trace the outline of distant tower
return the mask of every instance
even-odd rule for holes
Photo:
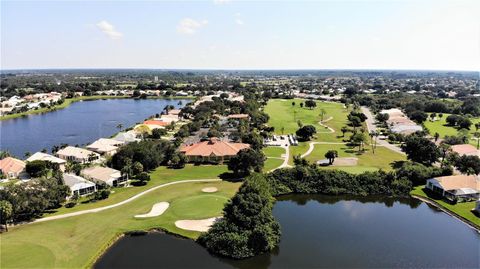
[[[155,76],[154,78],[154,82],[158,82],[158,76]]]

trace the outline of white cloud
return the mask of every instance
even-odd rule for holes
[[[239,25],[244,25],[244,21],[242,19],[236,18],[235,21],[236,24]]]
[[[96,24],[96,25],[98,29],[99,29],[110,38],[115,40],[120,39],[123,37],[123,33],[117,31],[113,25],[108,22],[104,20],[103,20]]]
[[[219,5],[226,4],[232,1],[230,0],[213,0],[214,4]]]
[[[199,21],[189,18],[185,18],[183,19],[182,19],[177,27],[177,32],[184,34],[193,34],[199,29],[202,27],[203,27],[208,24],[208,21],[204,19],[204,20]]]

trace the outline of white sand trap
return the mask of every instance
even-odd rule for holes
[[[207,232],[213,224],[215,222],[221,218],[222,217],[215,217],[211,218],[198,220],[180,220],[175,222],[175,224],[178,228],[186,230],[203,232]]]
[[[219,190],[215,187],[206,187],[202,189],[202,192],[209,193],[213,193],[218,191]]]
[[[135,218],[143,218],[156,217],[161,215],[168,209],[169,205],[169,203],[167,202],[161,202],[153,205],[151,210],[149,213],[145,214],[135,215]]]

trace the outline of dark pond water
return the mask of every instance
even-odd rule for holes
[[[52,146],[64,143],[72,145],[80,145],[89,143],[101,137],[109,137],[119,131],[116,125],[121,124],[126,128],[154,114],[159,113],[167,105],[173,105],[178,108],[179,100],[149,99],[145,100],[123,99],[109,99],[105,100],[100,100],[76,102],[66,108],[52,112],[8,120],[0,121],[0,149],[9,151],[16,156],[23,158],[25,152],[33,153],[41,150],[45,148],[50,151]],[[191,100],[181,100],[183,105]]]
[[[272,253],[241,261],[233,261],[212,256],[204,249],[193,241],[179,238],[166,234],[154,233],[143,236],[127,236],[118,241],[96,264],[94,268],[267,268],[441,268],[479,268],[480,236],[475,231],[459,221],[415,199],[366,198],[354,199],[343,197],[332,197],[317,195],[297,195],[281,197],[274,207],[274,214],[282,226],[282,239],[279,247]]]

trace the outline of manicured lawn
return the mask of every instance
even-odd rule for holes
[[[0,120],[4,120],[16,118],[29,115],[38,114],[44,113],[61,109],[68,107],[71,103],[84,100],[110,99],[124,98],[128,98],[128,96],[116,96],[103,95],[99,96],[84,96],[67,99],[60,105],[57,105],[52,108],[40,108],[36,110],[30,110],[26,112],[18,113],[2,116],[1,115]]]
[[[146,186],[118,188],[113,189],[114,193],[112,193],[108,199],[99,201],[92,203],[79,204],[72,208],[67,208],[63,207],[55,210],[55,211],[44,215],[46,216],[57,215],[88,209],[106,206],[120,202],[129,198],[143,191],[162,184],[174,181],[194,179],[209,179],[218,178],[220,174],[228,171],[226,165],[203,165],[199,166],[187,165],[182,169],[169,169],[165,167],[159,167],[151,173],[151,179]]]
[[[0,268],[20,267],[25,268],[81,268],[91,266],[93,261],[120,235],[127,231],[159,228],[191,238],[199,237],[199,232],[187,231],[175,227],[174,221],[184,219],[203,219],[220,215],[224,204],[238,189],[241,183],[232,183],[223,182],[193,183],[188,183],[169,186],[156,190],[125,205],[100,212],[40,223],[27,224],[11,228],[9,232],[0,235],[1,247]],[[170,202],[171,206],[162,216],[143,219],[134,219],[134,215],[149,212],[153,204],[164,201]],[[204,193],[200,190],[205,187],[217,187],[219,191],[212,194]]]
[[[406,160],[405,156],[396,152],[390,150],[384,147],[377,147],[374,154],[370,147],[365,147],[366,151],[360,154],[358,152],[358,148],[352,148],[346,145],[330,144],[316,144],[311,154],[305,157],[308,161],[315,162],[326,158],[324,156],[328,150],[337,150],[339,157],[354,157],[358,158],[358,164],[355,166],[341,166],[325,167],[329,169],[336,169],[348,171],[362,172],[365,171],[372,171],[380,169],[387,171],[392,170],[390,164],[395,161]]]
[[[442,200],[436,199],[428,195],[423,186],[419,186],[414,188],[410,193],[416,195],[423,197],[429,198],[449,210],[476,224],[480,228],[480,218],[475,215],[472,211],[473,208],[475,208],[475,202],[470,202],[458,203],[454,205],[448,203]]]
[[[285,154],[285,149],[280,147],[275,147],[271,146],[273,147],[266,147],[263,149],[263,153],[264,153],[266,157],[272,157],[281,158],[281,155],[284,154]]]
[[[290,155],[289,164],[292,165],[293,163],[293,157],[295,156],[304,154],[308,149],[309,147],[309,143],[307,142],[299,142],[298,146],[290,146],[289,151],[290,151]]]
[[[280,159],[267,158],[269,159],[265,160],[263,171],[263,172],[267,172],[273,169],[278,167],[282,164],[284,160]]]
[[[271,99],[265,108],[265,112],[270,115],[268,125],[275,127],[275,134],[281,134],[282,126],[284,129],[284,134],[294,134],[299,129],[297,122],[299,120],[305,125],[314,125],[317,129],[318,133],[314,141],[338,142],[342,140],[340,130],[342,126],[346,125],[348,112],[341,103],[316,101],[318,106],[314,109],[304,108],[299,107],[301,103],[306,101],[303,99]],[[333,119],[324,123],[336,131],[335,133],[328,133],[328,130],[317,123],[321,120],[320,114],[322,107],[326,112],[324,119],[332,118]],[[292,102],[295,102],[295,106],[292,106]]]
[[[437,131],[440,135],[440,138],[443,138],[448,135],[449,136],[457,135],[459,131],[455,128],[451,126],[447,126],[446,119],[450,114],[444,114],[442,118],[438,118],[438,115],[437,118],[439,120],[433,121],[433,122],[428,119],[424,124],[429,130],[432,137]],[[469,143],[475,146],[477,145],[477,141],[473,138],[473,133],[475,132],[475,128],[474,124],[480,122],[480,118],[471,118],[472,124],[470,128],[470,135],[471,135]]]

